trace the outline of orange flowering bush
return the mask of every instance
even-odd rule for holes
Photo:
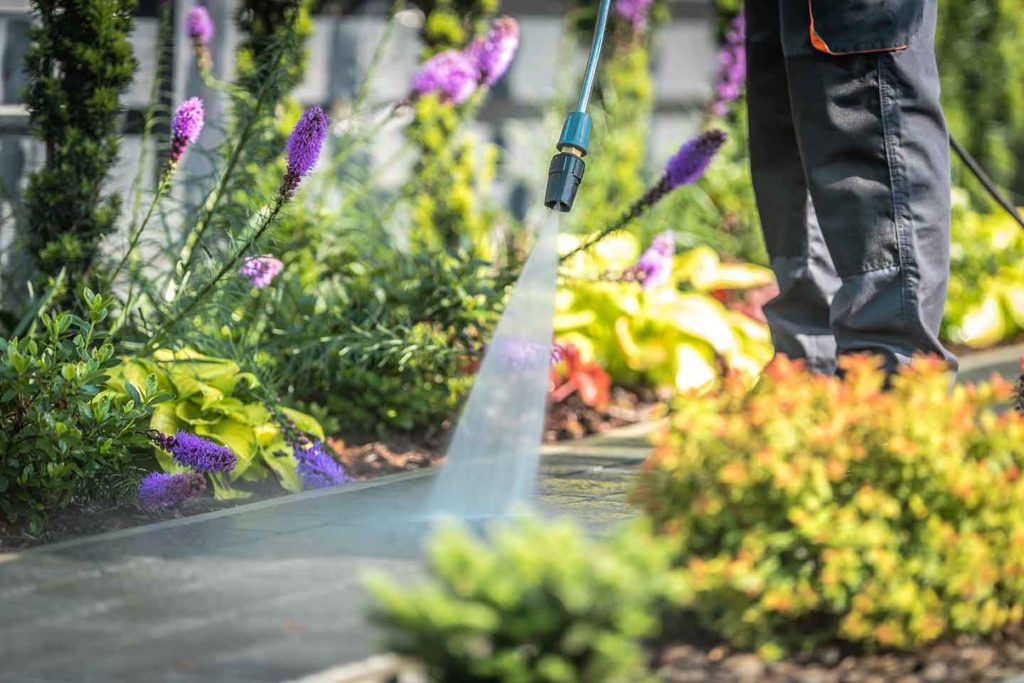
[[[727,381],[717,396],[679,399],[669,430],[642,473],[636,496],[659,528],[679,538],[681,567],[696,593],[692,605],[702,623],[740,647],[756,647],[770,657],[839,639],[874,647],[910,648],[953,632],[985,634],[1023,617],[1024,602],[1024,417],[1011,410],[999,410],[1012,398],[1013,388],[1000,378],[983,385],[950,387],[950,375],[940,363],[922,358],[893,378],[890,391],[883,390],[884,376],[873,358],[844,359],[845,379],[812,376],[798,362],[774,361],[753,393],[742,380]]]

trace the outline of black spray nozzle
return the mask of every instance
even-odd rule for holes
[[[562,212],[569,212],[572,208],[585,171],[585,163],[580,156],[567,152],[561,152],[553,157],[549,169],[549,174],[545,198],[545,206],[550,209]]]

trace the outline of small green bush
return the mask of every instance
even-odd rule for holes
[[[87,290],[84,299],[87,320],[66,312],[40,315],[41,333],[22,339],[0,340],[0,513],[12,522],[26,518],[32,530],[41,528],[49,511],[66,505],[79,494],[97,495],[117,487],[132,477],[133,454],[148,452],[145,433],[151,406],[161,400],[154,376],[142,376],[137,384],[126,388],[128,396],[121,400],[99,395],[117,358],[101,326],[107,316],[109,302]]]
[[[30,32],[31,43],[24,60],[29,80],[25,95],[33,134],[46,145],[45,165],[30,176],[26,196],[29,229],[26,242],[43,282],[65,270],[70,292],[80,291],[82,278],[92,267],[102,239],[114,231],[121,198],[103,193],[107,174],[117,160],[120,142],[117,132],[121,109],[119,98],[130,84],[137,65],[128,37],[132,28],[135,0],[33,0],[37,20]]]
[[[570,522],[545,523],[531,520],[519,526],[499,528],[490,546],[460,529],[449,530],[433,540],[429,552],[430,582],[410,591],[377,576],[368,583],[378,602],[374,617],[387,631],[389,648],[423,661],[432,680],[454,683],[466,681],[629,682],[647,680],[645,652],[641,641],[658,633],[661,602],[668,596],[680,597],[679,578],[668,571],[671,561],[670,547],[651,535],[633,527],[606,543],[590,541]]]
[[[683,573],[694,590],[693,606],[703,624],[740,647],[757,647],[770,657],[840,639],[869,647],[912,648],[951,633],[987,634],[1024,617],[1024,478],[1024,416],[995,409],[1009,400],[1013,389],[1005,382],[950,388],[950,375],[938,361],[920,360],[891,379],[891,391],[874,358],[844,358],[845,380],[809,375],[800,365],[781,360],[771,365],[753,393],[737,377],[715,398],[679,398],[669,433],[644,471],[636,496],[659,529],[678,538]]]

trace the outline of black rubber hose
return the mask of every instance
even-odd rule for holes
[[[1007,198],[968,151],[951,134],[950,139],[950,146],[991,196],[1020,226],[1024,229],[1024,220],[1013,204]]]

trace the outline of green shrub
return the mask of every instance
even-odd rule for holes
[[[1024,166],[1020,161],[1024,152],[1024,18],[1020,4],[1014,0],[949,0],[938,3],[938,30],[936,49],[942,83],[942,97],[951,132],[970,150],[997,181],[1019,193],[1024,191]],[[956,163],[953,169],[965,182],[969,172]]]
[[[369,261],[355,259],[325,278],[310,292],[301,282],[301,275],[294,275],[274,312],[282,351],[278,372],[291,380],[293,400],[318,403],[336,416],[340,427],[349,433],[381,435],[435,429],[450,419],[474,380],[465,367],[496,324],[505,296],[506,276],[494,273],[484,261],[447,254],[392,254]]]
[[[30,30],[31,43],[24,59],[29,78],[26,97],[33,132],[46,146],[45,166],[31,175],[26,194],[29,227],[27,243],[29,253],[34,254],[42,282],[65,269],[70,292],[80,291],[82,278],[94,263],[101,240],[114,230],[121,197],[104,195],[104,182],[118,155],[119,96],[128,88],[137,65],[128,39],[136,0],[34,0],[33,5],[39,22]]]
[[[40,332],[24,339],[0,340],[0,514],[14,522],[26,517],[32,530],[39,530],[50,510],[65,506],[80,494],[101,495],[117,488],[135,475],[132,456],[146,452],[148,441],[144,434],[151,407],[163,399],[152,375],[141,375],[121,399],[100,395],[111,368],[118,363],[103,327],[110,302],[86,290],[84,300],[85,320],[67,312],[39,314]]]
[[[955,343],[975,347],[987,347],[1016,336],[1024,329],[1024,233],[1016,222],[1004,213],[981,214],[971,210],[965,191],[954,192],[953,235],[951,250],[951,269],[947,304],[942,331],[943,337]]]
[[[781,359],[768,368],[759,387],[750,393],[740,380],[732,381],[716,398],[679,397],[669,433],[643,471],[636,496],[658,528],[678,539],[683,573],[695,591],[692,605],[703,624],[741,647],[758,647],[769,657],[839,639],[871,647],[912,648],[950,633],[987,634],[1024,617],[1024,478],[1024,416],[996,410],[1013,392],[1006,382],[950,388],[950,374],[936,361],[920,360],[894,377],[889,392],[875,359],[844,358],[845,380],[810,375],[798,365]]]
[[[389,648],[423,661],[432,680],[450,683],[476,681],[629,682],[648,680],[642,640],[658,633],[661,606],[667,595],[680,599],[683,588],[669,570],[671,558],[669,547],[648,533],[632,528],[605,543],[588,540],[572,523],[529,521],[520,526],[496,529],[492,545],[454,528],[434,539],[429,550],[429,583],[410,590],[376,576],[369,585],[378,602],[373,618],[386,629]]]

